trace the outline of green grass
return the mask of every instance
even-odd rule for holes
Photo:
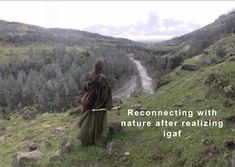
[[[212,167],[229,166],[229,161],[225,158],[226,154],[233,154],[227,150],[223,153],[213,154],[211,158],[204,153],[206,149],[215,145],[223,145],[224,141],[230,138],[234,139],[234,126],[230,124],[224,124],[224,128],[212,127],[207,128],[203,127],[152,127],[145,127],[142,131],[136,127],[125,128],[123,132],[117,134],[112,137],[113,145],[113,155],[108,155],[105,150],[106,149],[93,146],[87,147],[81,145],[80,141],[75,138],[78,132],[76,124],[78,118],[70,116],[64,113],[59,114],[41,115],[36,119],[28,122],[15,114],[10,121],[0,120],[0,126],[7,128],[6,138],[4,143],[0,143],[1,156],[0,157],[0,166],[11,167],[11,156],[17,151],[26,151],[15,147],[21,142],[27,140],[34,141],[39,144],[39,149],[44,155],[44,159],[37,164],[41,166],[55,167],[60,166],[66,167],[85,166],[100,166],[104,167],[117,166],[132,166],[136,167],[149,166],[169,167],[173,166],[180,167],[184,166],[188,167],[193,166],[197,166],[200,161],[204,161],[204,166]],[[192,110],[214,109],[218,111],[218,116],[211,119],[218,120],[222,120],[234,114],[235,106],[226,108],[223,103],[227,98],[215,88],[205,85],[204,80],[208,75],[217,71],[223,78],[231,83],[235,84],[234,76],[235,66],[235,62],[226,62],[191,72],[182,70],[178,68],[168,75],[173,81],[162,87],[153,95],[144,96],[128,99],[122,106],[121,115],[117,115],[116,112],[108,112],[108,118],[109,122],[127,120],[149,120],[153,122],[163,119],[170,119],[175,121],[194,120],[198,117],[189,118],[185,117],[172,117],[168,118],[164,117],[127,117],[127,110],[132,104],[141,103],[148,110],[170,110],[180,108],[176,105],[182,105],[181,109]],[[64,138],[71,138],[75,140],[75,145],[71,152],[67,155],[66,161],[59,165],[50,163],[48,158],[58,152],[60,143]],[[163,137],[163,129],[170,131],[182,130],[182,136],[179,138],[174,138],[168,139]],[[205,146],[201,141],[206,139],[214,141],[210,144]],[[44,142],[46,139],[52,144],[52,148],[46,148]],[[125,157],[125,151],[131,154]],[[55,129],[62,126],[62,130]],[[45,125],[50,125],[50,127],[45,127]],[[205,120],[210,117],[204,117]]]
[[[0,43],[0,63],[3,64],[7,64],[9,61],[11,56],[18,58],[21,60],[23,60],[29,58],[31,48],[32,49],[34,50],[34,53],[41,53],[45,50],[52,51],[52,46],[48,45],[38,44],[24,45],[16,46],[10,43]]]
[[[13,44],[12,43],[0,42],[0,64],[8,64],[11,60],[10,61],[11,57],[14,62],[14,58],[19,58],[20,60],[24,60],[29,58],[31,53],[31,49],[33,50],[33,54],[36,55],[42,55],[44,51],[51,53],[52,56],[53,54],[53,48],[55,48],[56,44],[44,44],[36,43],[36,42],[29,45],[20,45],[16,46]],[[88,51],[91,46],[95,46],[98,47],[102,46],[111,47],[115,47],[114,44],[110,43],[102,42],[104,43],[89,43],[85,46],[74,45],[72,46],[65,46],[65,52],[68,54],[72,53],[73,54],[75,53],[83,55],[84,53]]]
[[[224,61],[225,58],[229,56],[228,55],[232,54],[231,57],[234,57],[235,49],[235,36],[234,34],[230,34],[225,37],[217,41],[211,45],[206,49],[205,49],[203,53],[186,60],[185,61],[184,63],[187,64],[201,64],[206,62],[210,62],[213,58],[213,61],[219,62],[220,61]],[[218,47],[222,49],[224,51],[224,55],[220,56],[218,56],[217,51]]]

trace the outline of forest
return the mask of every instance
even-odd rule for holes
[[[109,81],[112,86],[119,80],[124,77],[125,78],[131,71],[132,66],[126,55],[127,54],[125,50],[112,47],[91,47],[85,51],[79,52],[74,48],[67,53],[65,45],[60,44],[54,46],[51,50],[43,49],[41,53],[33,48],[29,48],[29,58],[23,60],[16,54],[11,55],[7,64],[0,64],[0,104],[5,108],[5,112],[13,112],[26,106],[34,106],[41,112],[62,112],[69,108],[78,106],[80,102],[80,97],[83,92],[83,81],[85,76],[92,68],[93,63],[97,57],[103,57],[105,61],[105,73]]]

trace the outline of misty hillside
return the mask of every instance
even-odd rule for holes
[[[173,38],[173,39],[160,43],[162,44],[157,44],[154,46],[152,48],[156,54],[161,55],[174,55],[177,53],[172,53],[177,50],[178,55],[180,50],[182,53],[184,58],[189,58],[199,53],[206,48],[211,44],[217,40],[223,37],[228,34],[233,33],[235,32],[235,11],[234,11],[227,14],[222,15],[212,23],[208,25],[197,30],[182,36]]]
[[[59,43],[70,46],[78,45],[79,46],[85,46],[95,44],[112,45],[120,45],[125,46],[132,45],[136,45],[138,44],[129,40],[120,38],[116,38],[105,36],[99,34],[76,30],[71,29],[49,28],[44,28],[37,26],[20,23],[14,22],[9,22],[1,20],[0,21],[0,41],[3,42],[12,43],[16,45],[26,45],[35,43],[40,44],[59,44]]]
[[[190,33],[177,37],[173,38],[173,39],[152,45],[152,44],[148,47],[152,54],[148,59],[144,57],[142,58],[143,62],[146,62],[146,65],[149,64],[149,71],[153,73],[157,73],[154,70],[156,66],[161,61],[160,66],[168,72],[177,67],[181,65],[185,59],[190,58],[201,53],[210,45],[229,34],[234,33],[235,27],[235,11],[222,15],[212,23],[208,25]],[[159,78],[163,74],[154,74]],[[141,59],[141,56],[138,57]]]

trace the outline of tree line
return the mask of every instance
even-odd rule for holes
[[[28,52],[28,58],[23,60],[16,55],[11,55],[7,64],[0,64],[0,106],[5,107],[9,113],[10,112],[28,106],[33,106],[42,112],[62,112],[67,110],[68,108],[73,107],[79,104],[80,98],[83,91],[83,82],[86,75],[92,68],[93,63],[97,57],[104,57],[105,63],[105,73],[109,79],[109,81],[112,86],[125,75],[126,76],[131,73],[132,68],[130,60],[127,58],[125,50],[112,47],[106,47],[102,46],[98,47],[91,47],[85,51],[79,52],[76,48],[72,49],[68,52],[64,45],[57,45],[51,50],[44,50],[39,53],[37,49],[30,48]]]

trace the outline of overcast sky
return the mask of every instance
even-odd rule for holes
[[[128,38],[133,39],[164,39],[169,38],[187,33],[204,26],[212,22],[221,15],[235,9],[235,1],[173,1],[135,1],[110,1],[112,2],[104,1],[30,1],[20,1],[14,2],[0,1],[0,20],[14,21],[37,25],[49,28],[70,28],[89,31],[111,36]]]

